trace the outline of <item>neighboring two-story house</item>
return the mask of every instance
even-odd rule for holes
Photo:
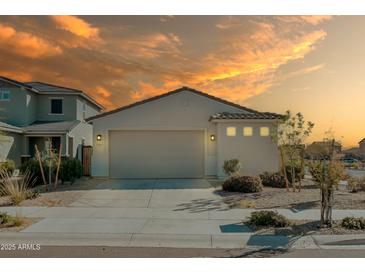
[[[0,130],[4,133],[0,137],[0,155],[1,161],[7,158],[14,160],[18,166],[21,161],[21,157],[33,157],[35,153],[35,145],[42,151],[47,147],[48,142],[52,141],[52,147],[57,149],[62,143],[62,155],[65,156],[81,158],[81,149],[83,145],[92,145],[92,125],[85,122],[87,118],[98,114],[102,111],[102,106],[89,96],[80,90],[58,86],[50,84],[38,82],[28,82],[24,83],[0,76]]]

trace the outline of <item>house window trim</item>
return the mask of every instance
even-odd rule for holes
[[[242,130],[242,133],[244,137],[252,137],[253,135],[253,127],[251,126],[244,126]],[[245,134],[245,129],[247,128],[251,130],[251,131],[249,135]]]
[[[7,102],[5,101],[10,101],[10,90],[0,90],[0,101]],[[7,93],[8,94],[8,98],[6,99],[3,98],[3,93]]]
[[[237,135],[237,127],[233,126],[227,126],[226,129],[226,136],[229,137],[236,137]],[[228,131],[230,128],[234,129],[234,135],[230,135],[229,136]]]
[[[262,126],[261,128],[260,126],[260,136],[263,137],[269,137],[270,135],[270,130],[271,132],[270,127],[266,126]],[[263,135],[262,133],[262,129],[264,128],[268,129],[268,135]]]
[[[64,115],[64,97],[49,97],[49,100],[50,110],[48,114],[49,115],[56,116],[60,116]],[[62,113],[54,113],[50,112],[52,111],[52,100],[54,100],[55,99],[61,99],[62,101]]]

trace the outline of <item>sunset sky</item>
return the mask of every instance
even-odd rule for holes
[[[10,16],[0,16],[0,75],[23,81],[42,81],[81,89],[95,98],[109,110],[119,106],[172,90],[182,86],[188,86],[258,110],[283,113],[287,108],[294,112],[302,112],[305,118],[317,124],[309,141],[322,139],[325,133],[330,127],[346,147],[356,145],[365,135],[365,16],[231,16],[28,16],[24,17]]]

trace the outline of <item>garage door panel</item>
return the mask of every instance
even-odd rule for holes
[[[111,131],[109,135],[110,161],[110,177],[117,178],[200,178],[204,176],[204,131]]]

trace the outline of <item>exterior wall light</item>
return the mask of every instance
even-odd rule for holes
[[[102,140],[102,136],[100,134],[98,135],[97,135],[96,139],[97,141],[101,141]]]
[[[210,139],[211,141],[215,141],[216,138],[215,135],[210,135]]]

